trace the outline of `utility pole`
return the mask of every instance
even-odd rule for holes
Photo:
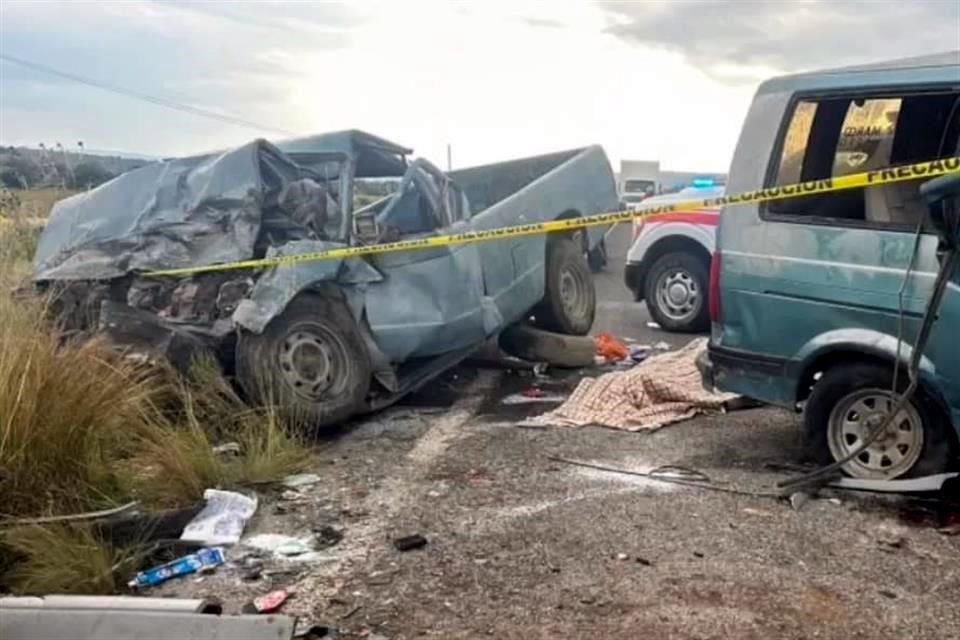
[[[450,171],[452,170],[452,146],[449,142],[446,147],[447,155],[447,170]]]

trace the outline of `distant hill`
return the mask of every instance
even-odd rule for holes
[[[105,155],[100,152],[70,151],[61,149],[0,146],[0,187],[30,189],[48,187],[63,187],[71,189],[86,189],[102,183],[120,174],[148,164],[152,159],[146,156]]]

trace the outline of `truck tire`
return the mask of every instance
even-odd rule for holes
[[[664,330],[682,333],[697,333],[707,331],[710,324],[707,300],[709,282],[707,266],[695,255],[680,251],[663,254],[655,261],[647,273],[645,283],[645,300],[650,315]]]
[[[857,447],[865,436],[874,430],[884,414],[883,409],[891,404],[892,367],[864,362],[838,365],[827,370],[815,384],[804,408],[804,436],[809,453],[820,463],[828,464],[845,457]],[[919,389],[889,430],[862,453],[842,467],[845,473],[856,478],[889,479],[900,477],[918,477],[946,471],[952,458],[952,443],[946,420],[936,406]],[[900,390],[906,389],[906,374],[900,376]]]
[[[236,350],[236,374],[241,386],[250,400],[261,405],[275,406],[294,425],[308,428],[327,426],[347,419],[363,407],[371,382],[371,363],[359,329],[345,302],[313,294],[303,294],[291,301],[283,313],[273,319],[260,336],[246,331],[240,334]]]
[[[535,328],[522,324],[518,324],[506,328],[499,336],[499,345],[504,352],[530,362],[544,362],[552,366],[562,368],[580,368],[594,365],[595,346],[593,338],[558,334]]]
[[[546,330],[569,335],[586,335],[592,327],[596,310],[596,293],[592,276],[581,247],[574,238],[566,235],[554,234],[548,236],[546,250],[545,296],[533,312],[537,325]]]

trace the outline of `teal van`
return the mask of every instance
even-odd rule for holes
[[[956,462],[960,412],[960,269],[953,268],[919,366],[918,390],[873,443],[864,442],[893,407],[894,362],[901,392],[907,384],[906,367],[943,259],[943,242],[919,189],[919,180],[767,203],[726,206],[722,211],[710,281],[711,339],[706,357],[700,361],[706,384],[776,405],[803,410],[805,434],[813,452],[824,463],[852,457],[842,469],[854,477],[877,479],[918,476],[941,472]],[[760,85],[746,118],[729,173],[728,194],[960,155],[960,51],[926,57],[774,78]]]

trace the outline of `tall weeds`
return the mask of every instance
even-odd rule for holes
[[[145,421],[163,384],[155,376],[107,353],[97,342],[61,344],[59,337],[43,322],[43,304],[0,296],[0,491],[3,515],[32,516],[98,508],[130,497],[129,489],[123,486],[114,464],[131,453],[136,432],[145,428]]]
[[[37,230],[0,221],[0,368],[0,563],[14,556],[16,564],[0,581],[20,592],[38,593],[69,590],[84,593],[112,592],[116,587],[116,573],[130,573],[130,552],[111,549],[82,528],[62,525],[10,527],[17,519],[91,511],[137,499],[146,507],[176,507],[198,502],[205,488],[241,486],[276,480],[305,466],[310,454],[296,434],[288,430],[272,410],[253,410],[239,397],[213,361],[198,361],[191,376],[179,377],[164,368],[149,367],[118,356],[96,340],[82,342],[65,339],[46,318],[46,301],[10,295],[10,286],[27,276]],[[240,456],[216,455],[212,445],[232,440],[240,444]]]

